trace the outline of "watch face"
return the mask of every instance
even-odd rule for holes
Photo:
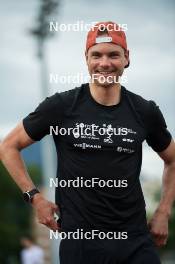
[[[27,202],[31,201],[30,200],[30,194],[28,192],[24,192],[26,193],[23,193],[24,200]]]

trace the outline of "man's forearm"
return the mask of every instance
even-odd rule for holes
[[[168,217],[169,218],[171,214],[173,204],[175,200],[175,162],[171,162],[173,163],[167,164],[165,163],[163,175],[163,179],[162,190],[161,199],[157,210],[167,215]]]
[[[5,147],[1,146],[0,148],[1,160],[4,165],[11,176],[21,190],[23,192],[24,192],[33,188],[34,188],[34,184],[30,178],[27,171],[26,167],[18,149],[17,149],[10,147]]]
[[[12,147],[4,147],[1,143],[0,148],[0,158],[2,162],[22,192],[33,189],[35,187],[33,182],[32,181],[29,176],[25,165],[20,154],[20,152],[18,148]],[[54,213],[58,211],[58,206],[53,203],[48,201],[43,197],[41,193],[36,193],[38,194],[35,194],[32,200],[32,206],[36,209],[36,213],[39,223],[43,224],[52,229],[53,231],[60,230],[60,227],[54,218]]]

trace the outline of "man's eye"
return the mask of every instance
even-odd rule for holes
[[[109,57],[113,58],[117,58],[121,56],[118,54],[111,54],[112,55]]]
[[[99,55],[92,55],[93,58],[96,59],[100,57]]]

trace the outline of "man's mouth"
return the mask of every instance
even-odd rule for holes
[[[113,71],[97,71],[99,70],[95,71],[95,74],[105,75],[103,76],[107,75],[111,75],[116,73]]]

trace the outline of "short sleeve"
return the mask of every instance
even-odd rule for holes
[[[149,146],[152,147],[153,150],[157,152],[160,152],[166,149],[170,143],[172,138],[172,137],[169,131],[168,131],[166,123],[162,113],[159,108],[154,101],[149,101],[149,117],[148,115],[149,120],[147,120],[149,125],[148,127],[148,131],[147,135],[146,140]]]
[[[59,93],[57,93],[53,95],[49,97],[48,97],[42,102],[39,105],[36,109],[23,119],[23,125],[26,132],[29,136],[29,137],[35,141],[38,141],[42,139],[42,138],[50,133],[50,126],[60,125],[58,124],[62,122],[61,121],[63,113],[63,104],[60,98],[60,97]]]

